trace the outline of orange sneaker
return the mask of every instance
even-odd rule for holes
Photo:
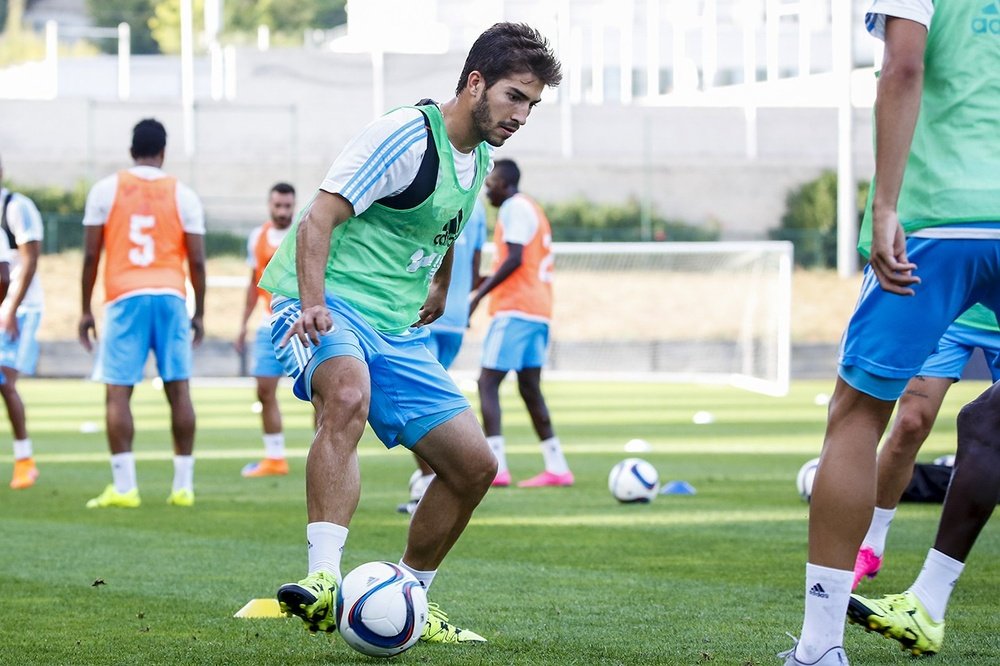
[[[15,489],[25,489],[33,486],[39,474],[38,470],[33,459],[31,457],[15,461],[12,479],[10,483],[10,488]]]
[[[260,461],[249,463],[242,468],[241,477],[249,478],[284,475],[289,474],[289,468],[286,458],[277,459],[265,458]]]

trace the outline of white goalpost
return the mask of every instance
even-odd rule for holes
[[[555,243],[554,312],[547,372],[588,379],[637,380],[730,385],[769,395],[786,395],[789,383],[792,244],[784,241],[753,242],[611,243]],[[485,312],[477,312],[454,369],[461,372],[477,370],[482,339],[488,324]],[[491,260],[491,248],[484,248],[484,262]]]

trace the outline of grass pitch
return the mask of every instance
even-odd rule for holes
[[[493,489],[442,568],[430,594],[457,622],[487,636],[491,643],[475,647],[417,646],[393,661],[411,664],[737,664],[777,664],[775,653],[791,645],[784,633],[800,631],[808,507],[795,494],[795,472],[820,449],[826,411],[815,398],[833,387],[831,382],[796,383],[788,398],[766,398],[723,387],[549,382],[545,385],[553,418],[578,482],[570,489]],[[27,491],[0,490],[0,664],[354,664],[374,661],[351,650],[335,636],[310,636],[296,619],[236,619],[231,616],[250,599],[271,596],[279,584],[302,577],[306,568],[303,470],[311,423],[311,409],[283,392],[292,474],[278,479],[241,479],[239,469],[262,453],[251,387],[195,387],[198,422],[195,508],[181,509],[165,505],[172,475],[167,411],[162,393],[145,383],[135,393],[137,467],[143,506],[136,510],[85,510],[84,503],[110,481],[103,427],[103,389],[85,382],[28,380],[22,385],[42,477]],[[1000,529],[990,524],[981,537],[951,601],[944,651],[932,659],[935,666],[1000,663]],[[385,451],[369,433],[361,443],[363,492],[344,557],[344,571],[368,560],[400,558],[408,522],[394,507],[405,500],[413,460],[404,450]],[[902,591],[912,582],[934,537],[940,506],[902,505],[892,529],[884,573],[861,589],[873,594]],[[606,476],[631,438],[646,438],[654,447],[645,457],[657,467],[663,480],[686,480],[698,490],[694,497],[662,496],[649,506],[619,505],[607,493]],[[515,481],[541,469],[541,456],[512,386],[504,387],[505,431]],[[845,643],[854,664],[905,664],[912,660],[892,642],[849,626]],[[953,389],[921,460],[954,451],[954,413],[985,385],[963,382]],[[698,411],[712,412],[714,423],[696,426],[691,417]],[[0,468],[5,482],[10,470],[8,451]]]

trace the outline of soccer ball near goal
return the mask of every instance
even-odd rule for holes
[[[391,657],[413,646],[419,639],[427,619],[428,605],[424,588],[413,576],[396,565],[388,562],[369,562],[356,568],[346,575],[337,591],[336,610],[338,630],[349,646],[366,655],[382,657]]]
[[[799,495],[805,501],[809,502],[811,498],[814,480],[819,463],[820,458],[813,458],[802,465],[797,475],[796,482]]]
[[[608,484],[610,492],[621,503],[649,503],[656,497],[659,491],[659,479],[657,470],[647,461],[637,458],[627,458],[614,466],[609,475]]]

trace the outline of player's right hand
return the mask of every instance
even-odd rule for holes
[[[240,330],[236,339],[234,340],[233,345],[237,353],[241,355],[245,352],[245,341],[247,332],[245,327],[240,329]]]
[[[292,337],[297,337],[304,346],[309,346],[310,342],[315,346],[319,345],[321,336],[333,328],[332,318],[327,307],[323,304],[311,306],[303,309],[300,318],[287,330],[278,347],[283,348]]]
[[[78,332],[79,340],[84,348],[89,352],[93,350],[93,346],[92,342],[97,340],[96,324],[93,316],[90,312],[81,316],[78,326]]]
[[[915,294],[913,286],[920,283],[920,278],[913,273],[917,266],[908,260],[905,235],[895,210],[873,210],[872,240],[870,264],[883,290],[894,294],[910,296]]]

